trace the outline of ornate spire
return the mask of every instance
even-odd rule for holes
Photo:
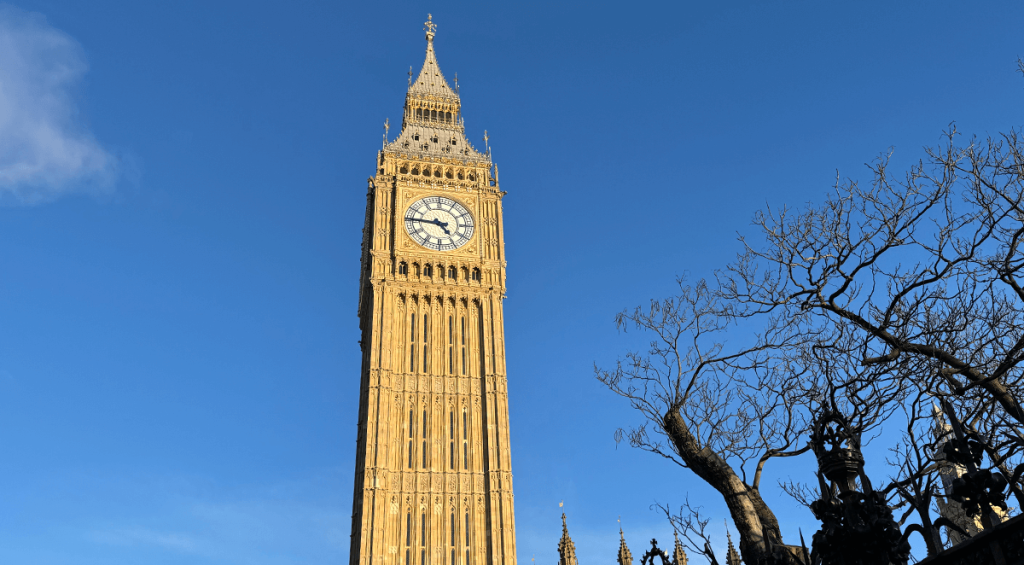
[[[619,565],[632,565],[633,562],[631,553],[626,544],[623,531],[620,524],[620,546],[617,557],[617,561]]]
[[[579,565],[575,552],[575,547],[568,533],[566,522],[566,517],[563,511],[562,516],[563,529],[562,527],[562,536],[558,544],[559,560],[559,565]]]
[[[439,68],[434,50],[433,41],[435,35],[436,25],[432,21],[432,17],[428,13],[428,20],[424,24],[424,29],[426,33],[427,46],[424,64],[417,78],[409,88],[409,95],[430,96],[458,100],[458,93],[449,86]]]
[[[672,561],[672,565],[687,565],[688,560],[683,547],[678,538],[678,534],[674,533],[675,540]]]
[[[740,556],[735,548],[731,539],[731,534],[727,530],[727,535],[728,545],[726,559],[726,565],[742,565],[742,560]]]
[[[461,104],[458,92],[449,86],[439,68],[432,43],[436,34],[436,25],[428,13],[428,20],[424,22],[427,44],[425,60],[417,78],[413,81],[411,67],[402,124],[402,131],[396,139],[386,145],[385,151],[395,151],[411,157],[453,159],[482,166],[491,162],[490,154],[477,151],[465,136],[465,130],[461,112]]]

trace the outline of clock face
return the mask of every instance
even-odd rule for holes
[[[407,232],[418,243],[426,248],[438,251],[445,251],[458,249],[468,243],[474,233],[474,223],[472,215],[463,205],[448,198],[436,196],[421,199],[413,203],[406,211],[404,221]]]

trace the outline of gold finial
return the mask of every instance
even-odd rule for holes
[[[488,142],[489,138],[486,130],[485,129],[483,139],[485,143],[485,147],[488,154],[490,151]]]
[[[558,505],[561,509],[563,507],[564,503],[564,501],[560,501]]]
[[[389,121],[386,117],[384,124],[384,135],[383,144],[386,149],[386,147],[388,138],[389,126]]]
[[[428,13],[428,20],[424,24],[424,29],[427,33],[426,32],[426,37],[428,41],[432,41],[436,30],[436,25],[432,21],[432,15]]]
[[[412,66],[409,67],[408,76],[408,83],[410,87],[412,84]]]

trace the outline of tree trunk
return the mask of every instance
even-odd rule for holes
[[[745,564],[755,565],[773,556],[773,546],[781,544],[782,538],[777,519],[762,499],[757,491],[745,484],[721,456],[709,449],[700,447],[678,409],[672,409],[664,416],[663,423],[664,429],[682,459],[692,471],[722,495],[729,509],[732,519],[740,537],[740,551]],[[799,565],[790,552],[780,552],[775,558],[782,557],[782,563]]]

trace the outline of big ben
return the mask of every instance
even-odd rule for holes
[[[466,138],[458,89],[453,89],[440,71],[434,51],[435,24],[427,17],[425,61],[415,81],[410,77],[400,134],[392,141],[385,136],[368,189],[362,249],[358,313],[360,322],[362,359],[350,560],[353,565],[515,565],[515,540],[502,303],[506,289],[501,190],[489,150],[476,150]]]

